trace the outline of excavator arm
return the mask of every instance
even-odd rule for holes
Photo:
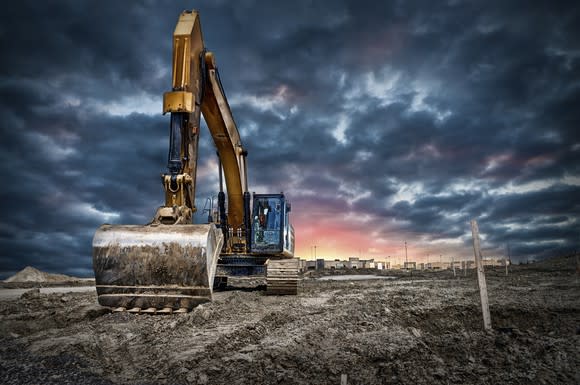
[[[204,88],[204,97],[202,105],[202,112],[217,149],[224,172],[228,197],[228,225],[234,228],[240,228],[243,224],[244,217],[243,194],[248,191],[247,180],[247,166],[246,159],[247,153],[242,144],[240,136],[222,87],[214,57],[211,52],[207,52],[205,56],[206,62],[208,86]]]
[[[194,203],[196,180],[197,150],[199,133],[200,111],[202,112],[216,147],[224,173],[228,197],[227,226],[237,229],[244,227],[244,192],[248,192],[247,181],[246,152],[243,147],[240,136],[222,86],[213,54],[205,50],[198,13],[194,11],[186,11],[181,14],[174,33],[173,42],[173,90],[164,94],[163,113],[171,113],[169,161],[168,165],[169,173],[163,176],[165,195],[165,206],[160,208],[153,222],[170,223],[185,223],[191,217],[181,218],[174,213],[189,213],[195,211]]]

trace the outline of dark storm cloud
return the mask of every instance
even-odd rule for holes
[[[29,264],[51,271],[90,274],[90,242],[95,229],[103,222],[135,224],[148,222],[163,198],[159,177],[166,163],[168,117],[161,116],[161,96],[170,86],[171,35],[179,11],[190,6],[200,10],[205,44],[216,53],[221,78],[249,154],[251,190],[284,191],[293,199],[296,218],[331,218],[353,228],[344,214],[365,218],[360,226],[389,242],[400,239],[399,233],[433,255],[439,245],[458,240],[469,251],[469,219],[479,217],[485,245],[492,253],[502,253],[508,241],[515,257],[544,256],[577,248],[580,174],[580,110],[575,106],[580,98],[579,8],[573,3],[527,2],[395,2],[338,1],[248,2],[131,2],[21,1],[5,8],[0,17],[0,130],[2,137],[1,163],[3,215],[0,221],[0,276],[5,276]],[[215,153],[206,128],[200,143],[197,221],[204,220],[203,201],[217,191]]]

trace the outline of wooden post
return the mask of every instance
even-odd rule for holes
[[[341,374],[341,385],[347,385],[347,374]]]
[[[452,264],[454,277],[456,277],[456,273],[454,261],[454,257],[452,257]]]
[[[487,289],[484,270],[483,266],[482,257],[480,246],[479,233],[478,226],[476,220],[471,220],[471,226],[475,258],[477,273],[478,282],[480,293],[481,302],[483,317],[484,327],[487,331],[491,329],[491,322],[489,310],[488,298]]]
[[[580,254],[577,253],[576,256],[576,283],[578,283],[578,277],[580,277],[580,259],[579,261],[578,257]]]

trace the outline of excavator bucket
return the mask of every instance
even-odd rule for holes
[[[185,224],[181,225],[148,225],[144,226],[126,225],[109,225],[105,224],[98,229],[93,239],[93,265],[99,304],[103,306],[135,312],[158,312],[188,311],[197,305],[212,300],[212,291],[217,262],[223,242],[223,233],[212,224],[204,225]]]

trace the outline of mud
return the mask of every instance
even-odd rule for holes
[[[199,306],[192,313],[161,316],[110,313],[97,305],[94,292],[56,293],[46,294],[34,289],[17,298],[0,301],[0,367],[3,383],[12,384],[341,384],[341,375],[346,374],[348,384],[579,384],[580,379],[580,281],[571,258],[558,264],[513,267],[506,278],[503,269],[486,271],[493,331],[483,331],[475,273],[452,272],[401,274],[395,279],[344,281],[305,279],[300,295],[293,297],[266,296],[263,290],[238,289],[215,293],[213,302]]]

